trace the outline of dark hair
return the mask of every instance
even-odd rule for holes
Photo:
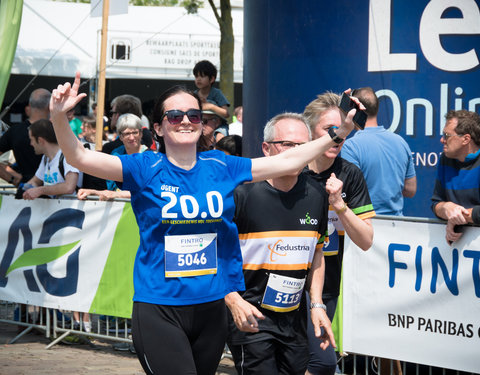
[[[151,125],[154,138],[159,144],[159,148],[158,151],[165,153],[165,145],[162,137],[157,134],[153,127],[155,123],[161,124],[165,113],[164,106],[165,101],[169,98],[175,95],[183,93],[190,95],[195,98],[198,104],[199,109],[203,108],[202,107],[201,101],[198,95],[194,92],[188,89],[182,85],[175,85],[165,91],[156,99],[152,114],[152,118]],[[198,143],[198,147],[199,151],[205,151],[206,140],[204,138],[202,134]]]
[[[364,105],[366,109],[365,111],[368,117],[374,117],[378,114],[379,106],[379,102],[377,97],[374,91],[371,87],[364,87],[353,90],[352,95],[358,98],[360,102]]]
[[[216,78],[217,74],[217,70],[216,68],[210,61],[206,60],[202,60],[202,61],[197,62],[193,69],[193,73],[196,78],[198,75],[202,75],[207,76],[210,78]]]
[[[48,120],[44,119],[40,119],[29,126],[29,131],[30,129],[31,134],[37,142],[39,137],[44,138],[47,142],[57,144],[57,139],[54,131],[53,124]]]
[[[93,116],[87,115],[89,116],[85,116],[82,118],[82,122],[83,124],[87,124],[92,128],[96,130],[96,118]],[[107,131],[102,131],[102,140],[104,140],[104,141],[108,139],[106,132]]]
[[[242,156],[242,137],[238,135],[230,135],[222,138],[216,143],[215,148],[222,151],[227,152],[231,155],[238,156]]]
[[[89,116],[84,116],[82,119],[82,123],[86,123],[87,124],[93,128],[96,128],[96,118],[93,116],[87,115]]]
[[[480,146],[480,115],[475,112],[464,110],[450,110],[445,116],[446,120],[457,119],[457,125],[455,131],[458,135],[462,135],[469,134],[474,143],[478,146]]]
[[[140,99],[132,95],[125,94],[114,98],[113,102],[115,105],[115,109],[120,115],[128,113],[131,113],[135,115],[140,118],[142,117],[143,113]]]

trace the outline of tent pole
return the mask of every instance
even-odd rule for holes
[[[105,104],[105,86],[106,64],[107,35],[108,28],[109,0],[103,0],[102,22],[101,39],[101,46],[100,65],[98,81],[98,94],[97,103],[96,126],[96,144],[95,149],[100,152],[102,148],[103,130],[103,120]]]

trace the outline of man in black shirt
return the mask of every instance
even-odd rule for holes
[[[21,175],[21,182],[27,182],[33,177],[39,165],[41,159],[41,155],[36,155],[33,148],[30,144],[28,132],[28,127],[37,120],[49,118],[49,103],[51,94],[48,90],[40,88],[33,91],[30,96],[28,105],[25,110],[28,119],[21,123],[10,127],[3,135],[0,139],[0,154],[12,150],[16,161],[15,171]],[[8,182],[18,184],[19,181],[15,179],[14,175],[7,172],[5,168],[1,168],[2,174],[0,176]]]

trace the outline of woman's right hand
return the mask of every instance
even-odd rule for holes
[[[66,114],[67,111],[75,107],[81,100],[87,96],[85,93],[78,93],[79,88],[80,84],[80,72],[77,71],[75,77],[74,81],[73,86],[68,82],[63,85],[58,85],[57,89],[54,89],[51,96],[49,108],[50,108],[50,114],[52,118],[59,114]]]

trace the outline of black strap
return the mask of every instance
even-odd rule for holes
[[[64,161],[65,158],[63,153],[61,153],[59,158],[59,162],[58,167],[60,173],[63,179],[65,180],[65,176]]]

